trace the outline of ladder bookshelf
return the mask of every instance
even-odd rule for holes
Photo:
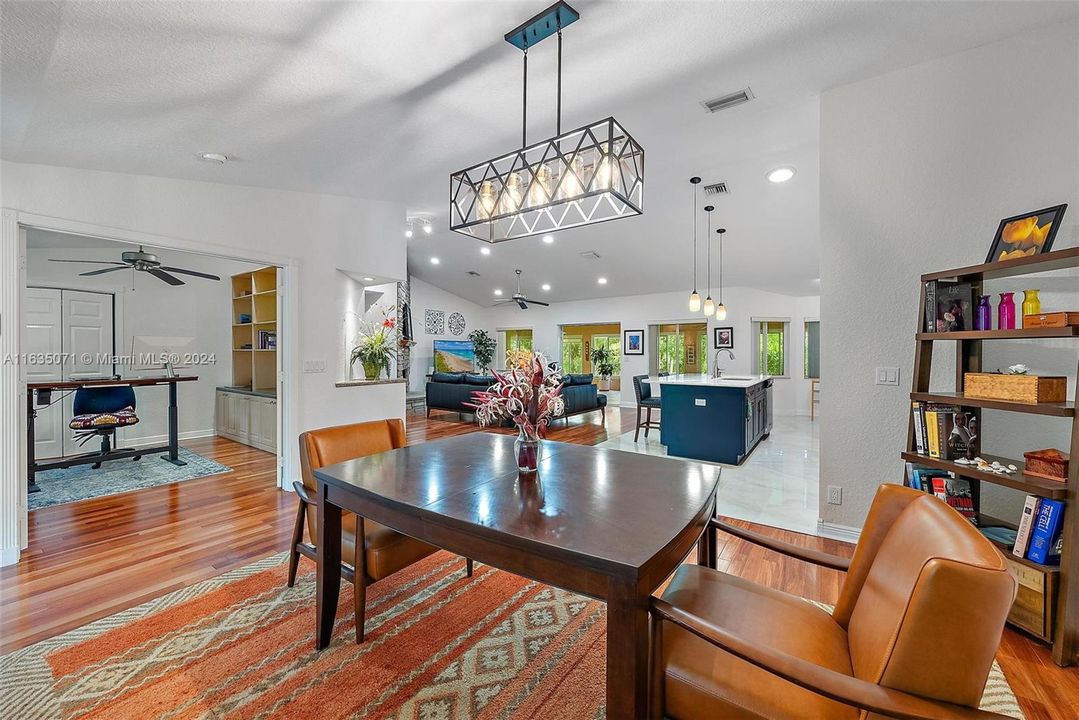
[[[232,276],[232,354],[233,386],[259,391],[275,391],[277,384],[277,352],[276,347],[277,325],[277,267],[269,267]],[[260,343],[260,337],[267,337],[262,333],[274,333],[274,347],[264,347],[265,342]]]
[[[909,416],[906,449],[900,454],[905,461],[951,472],[970,481],[975,509],[980,511],[980,483],[992,483],[1030,495],[1064,501],[1067,505],[1063,517],[1063,547],[1060,565],[1044,565],[1012,555],[1011,548],[998,544],[998,548],[1014,568],[1022,581],[1040,580],[1043,584],[1051,630],[1041,635],[1022,625],[1023,630],[1051,644],[1053,660],[1060,666],[1073,665],[1079,658],[1079,506],[1076,501],[1079,490],[1079,423],[1075,422],[1076,407],[1079,402],[1079,387],[1070,402],[1032,404],[964,397],[964,373],[982,371],[983,342],[1079,337],[1079,327],[943,332],[925,332],[925,283],[934,280],[958,280],[971,283],[975,296],[982,295],[984,280],[1079,267],[1079,248],[1070,248],[1035,256],[930,273],[922,276],[918,322],[915,338],[916,350],[910,400],[959,406],[963,408],[981,408],[1054,417],[1071,423],[1069,475],[1065,483],[1024,476],[1024,462],[980,452],[984,459],[1018,467],[1015,475],[999,475],[916,452],[914,418]],[[956,346],[955,391],[943,393],[929,391],[934,342],[955,342]],[[1016,527],[1016,522],[989,517],[978,512],[978,525]]]

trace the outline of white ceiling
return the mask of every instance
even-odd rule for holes
[[[486,305],[494,287],[510,288],[514,266],[526,269],[526,292],[539,297],[538,283],[550,282],[552,299],[573,299],[689,289],[691,256],[690,175],[729,182],[733,194],[717,201],[717,223],[728,227],[725,282],[794,294],[818,292],[818,97],[822,90],[1013,35],[1078,13],[1075,3],[934,2],[573,2],[583,19],[565,32],[564,128],[614,114],[646,149],[646,210],[643,217],[559,233],[551,246],[533,237],[494,246],[491,256],[479,255],[480,243],[447,231],[448,173],[518,146],[520,139],[520,55],[501,36],[547,4],[539,2],[3,2],[0,8],[0,153],[11,160],[392,200],[435,218],[436,232],[408,241],[411,272],[445,289]],[[530,141],[553,135],[553,41],[534,48],[530,58]],[[749,104],[710,116],[698,102],[750,85],[758,98]],[[777,187],[764,181],[766,171],[787,163],[798,169],[794,181]],[[198,151],[222,152],[236,159],[223,167],[198,162]],[[577,253],[595,249],[601,261],[582,262]]]

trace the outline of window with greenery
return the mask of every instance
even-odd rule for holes
[[[659,371],[675,374],[680,374],[684,372],[685,364],[685,345],[683,336],[679,331],[673,332],[660,332],[658,339]]]
[[[611,357],[614,368],[612,376],[615,377],[619,376],[621,371],[621,337],[617,335],[592,335],[592,342],[593,349],[608,348],[611,352]]]
[[[759,373],[774,376],[786,376],[785,337],[786,323],[779,322],[761,321],[759,325],[759,342],[758,349]]]
[[[532,329],[513,329],[504,331],[504,342],[506,351],[524,350],[528,351],[532,350]]]
[[[565,374],[583,372],[583,339],[578,336],[563,336],[562,343],[562,366],[561,371]]]
[[[707,374],[708,360],[708,335],[706,331],[699,336],[699,346],[698,350],[699,354],[699,364],[700,372]]]
[[[808,379],[820,379],[820,321],[804,321],[804,377]]]

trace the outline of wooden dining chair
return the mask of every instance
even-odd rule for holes
[[[394,418],[318,429],[302,433],[299,439],[302,482],[293,482],[299,501],[294,528],[289,564],[288,587],[294,586],[300,554],[318,562],[315,541],[317,534],[317,481],[314,475],[316,469],[351,459],[375,454],[403,447],[405,443],[404,426],[402,420]],[[340,571],[343,578],[353,584],[357,643],[363,643],[364,637],[366,587],[436,552],[437,548],[346,511],[342,518],[342,556],[352,563],[343,562]],[[471,559],[466,559],[466,575],[472,577],[473,565]],[[310,544],[304,542],[305,521],[311,540]]]
[[[837,604],[831,613],[797,597],[701,566],[681,565],[661,598],[652,598],[653,637],[651,703],[653,719],[692,720],[699,718],[774,719],[778,718],[857,719],[886,717],[932,720],[990,720],[1005,716],[977,710],[1017,585],[1002,556],[968,521],[936,497],[896,485],[885,485],[878,489],[852,560],[798,547],[713,519],[708,536],[717,529],[791,557],[848,573]]]

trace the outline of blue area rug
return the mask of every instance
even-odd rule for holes
[[[28,495],[28,509],[32,510],[49,506],[132,491],[231,471],[228,467],[181,447],[178,456],[186,462],[187,466],[176,466],[159,458],[161,453],[150,454],[137,461],[127,458],[105,462],[98,471],[87,465],[38,472],[35,480],[41,491]]]

